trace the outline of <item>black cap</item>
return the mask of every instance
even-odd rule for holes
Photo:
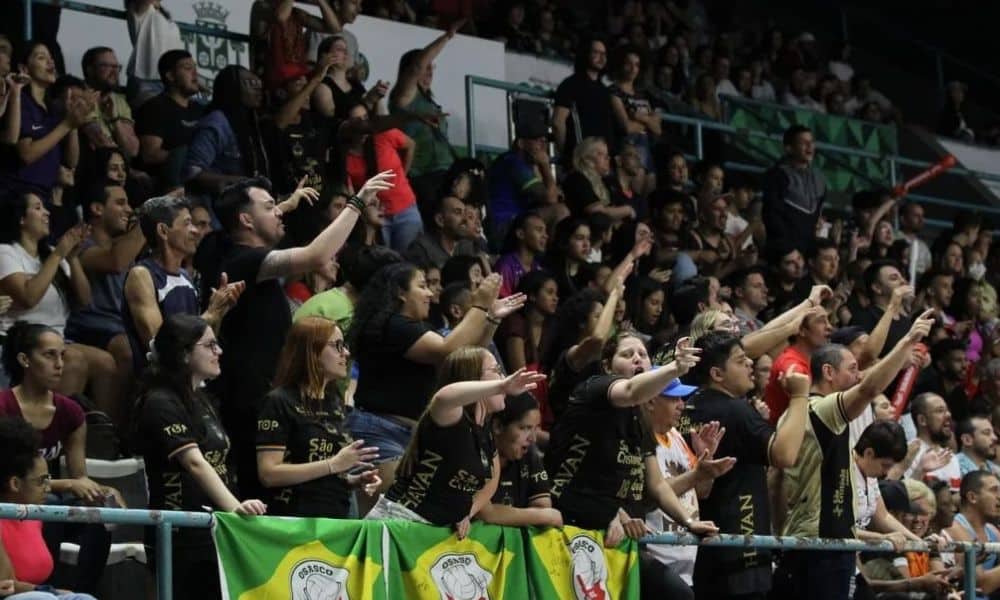
[[[881,480],[879,483],[879,490],[887,510],[905,513],[913,513],[917,512],[911,504],[906,487],[900,480]]]
[[[849,326],[836,329],[831,335],[830,340],[833,343],[848,346],[859,338],[859,337],[868,333],[865,329],[859,326]]]

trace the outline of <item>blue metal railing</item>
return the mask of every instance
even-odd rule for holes
[[[211,528],[214,520],[212,513],[76,507],[0,503],[0,520],[32,520],[58,522],[119,524],[153,526],[157,527],[157,588],[159,600],[172,600],[172,565],[171,561],[172,527],[186,528]],[[708,538],[700,538],[691,534],[663,533],[648,536],[640,540],[639,544],[695,545],[713,547],[746,547],[802,551],[833,551],[890,553],[898,551],[887,541],[867,542],[855,539],[829,539],[723,534]],[[977,552],[1000,553],[1000,543],[949,542],[944,550],[963,553],[964,563],[963,583],[967,598],[975,598]],[[932,550],[925,542],[909,542],[903,551],[926,552]]]

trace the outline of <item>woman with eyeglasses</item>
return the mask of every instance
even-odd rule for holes
[[[506,378],[492,354],[482,348],[465,346],[449,354],[442,364],[438,389],[415,427],[413,436],[396,472],[395,482],[367,515],[367,519],[399,519],[455,528],[459,539],[463,539],[468,532],[470,522],[490,501],[498,487],[500,463],[490,430],[489,415],[504,409],[505,395],[516,395],[534,389],[546,376],[521,369]]]
[[[0,596],[12,600],[94,600],[93,596],[58,590],[44,583],[51,576],[54,565],[53,557],[47,548],[42,533],[42,522],[33,520],[2,520],[0,524]],[[37,433],[31,425],[21,419],[1,418],[0,423],[0,502],[19,504],[43,504],[52,482],[46,461],[40,452]]]
[[[287,336],[278,362],[273,389],[264,399],[258,418],[257,441],[257,461],[259,477],[263,485],[275,491],[270,513],[284,516],[344,518],[348,516],[351,489],[362,485],[368,493],[374,493],[381,481],[371,462],[378,456],[378,447],[364,447],[364,440],[353,440],[344,423],[344,404],[335,382],[347,378],[350,353],[345,344],[343,334],[335,322],[319,317],[306,317],[294,323]]]
[[[223,353],[212,328],[200,317],[177,313],[166,319],[152,343],[149,368],[141,380],[137,405],[137,429],[136,442],[144,459],[149,492],[149,509],[154,510],[204,511],[206,506],[245,515],[263,515],[267,507],[258,499],[239,501],[235,493],[235,473],[228,461],[230,444],[212,401],[202,390],[203,383],[220,375],[219,357]],[[173,584],[176,597],[213,599],[221,596],[215,550],[209,529],[182,528],[175,531],[173,537]],[[146,552],[151,558],[155,548],[155,530],[149,526],[146,530]],[[150,558],[148,565],[156,565],[155,559]]]

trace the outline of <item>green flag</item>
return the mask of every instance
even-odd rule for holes
[[[387,562],[392,566],[387,574],[389,597],[410,600],[479,600],[524,599],[529,598],[523,554],[523,542],[521,530],[517,528],[503,527],[474,522],[467,537],[459,542],[451,529],[401,521],[386,521],[385,527],[389,537]]]
[[[382,554],[383,527],[381,522],[369,521],[267,517],[244,517],[217,511],[213,533],[222,573],[223,597],[229,600],[387,600]]]
[[[561,529],[550,528],[544,529],[526,528],[526,565],[533,598],[548,600],[639,600],[639,562],[637,541],[627,538],[615,548],[605,548],[603,543],[604,533],[568,526]]]

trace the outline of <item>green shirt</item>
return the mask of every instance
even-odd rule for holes
[[[441,118],[436,128],[421,120],[410,121],[402,129],[415,143],[415,154],[408,175],[412,177],[447,170],[453,162],[453,154],[448,140],[448,128],[447,119]],[[442,112],[442,107],[433,100],[430,95],[418,87],[412,101],[403,108],[407,111],[418,114],[429,114]]]

